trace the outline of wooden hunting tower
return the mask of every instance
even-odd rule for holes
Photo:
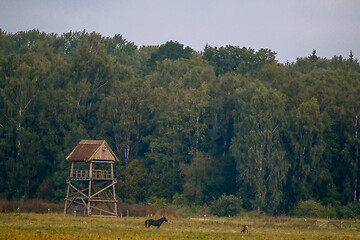
[[[64,211],[65,215],[68,209],[82,211],[88,215],[104,215],[117,216],[117,203],[115,191],[115,185],[117,181],[114,177],[114,164],[118,159],[105,140],[81,140],[78,144],[65,160],[71,161],[71,166],[70,175],[67,180],[68,185]]]

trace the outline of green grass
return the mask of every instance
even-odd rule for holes
[[[360,239],[360,221],[350,220],[344,221],[343,228],[340,228],[340,222],[336,220],[329,221],[325,220],[308,219],[308,220],[284,217],[275,218],[273,217],[259,217],[253,218],[248,216],[230,219],[224,218],[207,218],[206,220],[199,218],[181,218],[171,219],[169,216],[169,222],[165,222],[159,229],[153,227],[149,228],[145,228],[144,224],[145,218],[120,218],[88,217],[57,214],[36,214],[26,213],[21,215],[13,214],[0,214],[0,239],[48,239],[52,240],[65,239],[159,239],[267,239]],[[241,233],[242,224],[249,224],[249,233],[245,234]]]

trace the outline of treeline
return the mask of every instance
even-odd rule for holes
[[[276,53],[268,49],[255,50],[250,48],[231,46],[219,47],[206,46],[202,52],[198,52],[177,42],[169,41],[160,46],[136,46],[119,35],[104,37],[94,32],[69,32],[62,35],[48,34],[35,30],[11,34],[0,29],[0,198],[15,200],[39,198],[56,202],[63,202],[70,165],[65,159],[81,139],[106,139],[121,161],[116,166],[118,200],[129,203],[145,203],[162,202],[184,205],[209,205],[226,197],[241,199],[243,208],[274,214],[290,213],[301,201],[314,200],[325,206],[339,207],[359,202],[360,163],[359,159],[360,97],[360,66],[351,51],[347,59],[340,56],[327,59],[316,56],[316,52],[293,63],[281,64],[276,61]]]

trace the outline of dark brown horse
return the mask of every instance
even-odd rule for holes
[[[145,227],[151,228],[150,227],[151,225],[156,226],[159,228],[164,221],[167,222],[169,221],[164,217],[163,217],[157,220],[151,219],[147,219],[145,222]]]

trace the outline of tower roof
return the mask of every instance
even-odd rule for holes
[[[79,162],[88,162],[93,160],[102,161],[119,161],[118,159],[105,140],[81,140],[78,144],[69,155],[66,159],[67,160]]]

